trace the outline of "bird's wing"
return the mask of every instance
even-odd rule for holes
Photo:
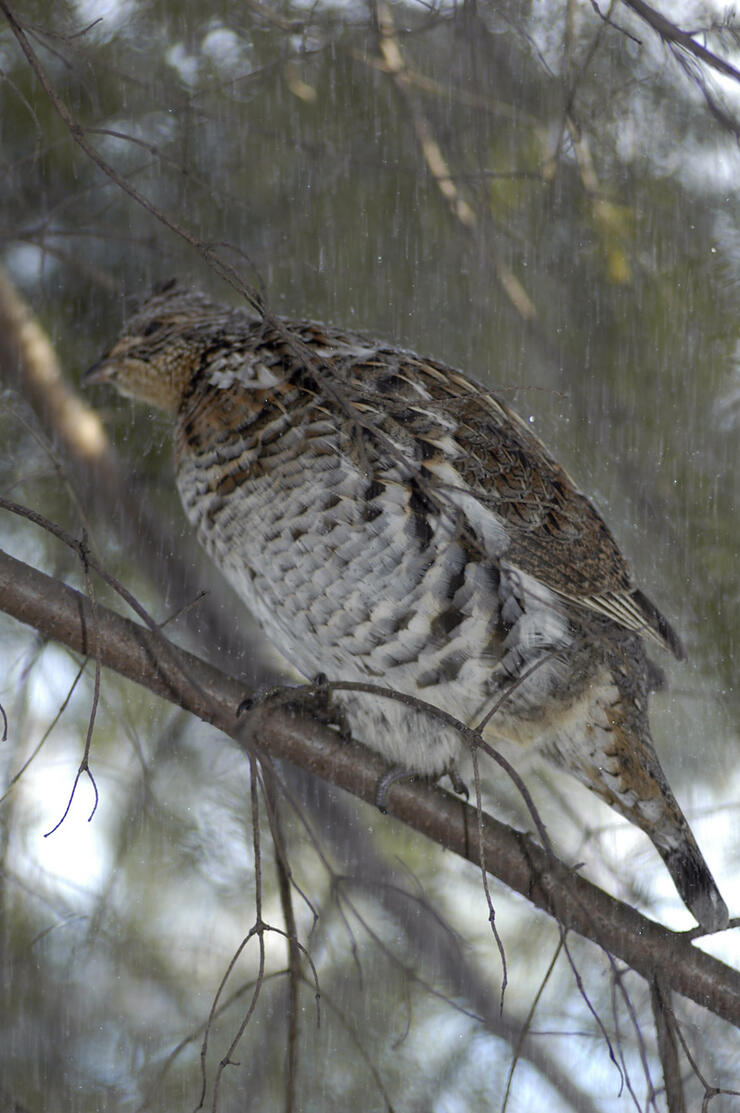
[[[680,658],[685,655],[679,637],[651,601],[634,585],[628,565],[601,515],[518,415],[491,392],[458,371],[407,352],[378,346],[370,358],[359,358],[351,369],[351,377],[384,394],[383,410],[400,426],[405,441],[412,437],[422,444],[420,472],[461,511],[496,559],[501,559],[503,533],[506,562],[522,569],[570,603],[607,617],[624,628],[649,636]]]
[[[316,409],[347,425],[349,439],[357,438],[355,458],[361,469],[367,465],[365,446],[370,441],[373,455],[390,468],[394,450],[407,465],[420,501],[427,493],[461,515],[494,561],[502,559],[532,576],[569,603],[604,616],[623,627],[649,636],[680,657],[684,655],[680,640],[660,611],[634,586],[628,565],[600,514],[515,411],[489,391],[460,372],[441,363],[350,333],[311,322],[282,322],[253,323],[243,352],[245,377],[275,384],[262,395],[266,415],[301,383],[301,388],[314,396]]]
[[[452,397],[458,420],[456,439],[461,449],[456,468],[482,505],[503,521],[511,538],[506,558],[531,574],[572,603],[605,616],[625,628],[648,635],[680,658],[685,655],[680,639],[652,602],[633,583],[630,568],[602,517],[518,414],[494,395],[460,373],[423,360],[418,371]]]

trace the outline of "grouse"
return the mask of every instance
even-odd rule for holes
[[[659,670],[647,658],[645,640],[683,656],[681,642],[667,620],[633,582],[630,570],[603,518],[519,416],[495,394],[450,366],[362,336],[309,321],[294,322],[226,307],[171,281],[158,289],[136,313],[110,351],[86,373],[87,383],[112,382],[121,393],[161,407],[175,416],[175,469],[182,504],[204,547],[264,628],[269,639],[304,676],[376,683],[417,697],[472,726],[486,719],[483,737],[494,746],[535,750],[576,777],[652,839],[685,903],[705,930],[719,930],[728,923],[728,911],[660,766],[651,738],[646,704]],[[335,696],[355,736],[392,761],[417,772],[436,776],[452,766],[464,747],[459,733],[430,714],[380,696],[342,691]]]

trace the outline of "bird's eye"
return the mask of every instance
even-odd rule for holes
[[[163,322],[155,320],[147,324],[142,331],[142,337],[148,337],[152,335],[163,327]]]

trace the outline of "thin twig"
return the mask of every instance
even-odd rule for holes
[[[563,940],[561,936],[551,960],[534,997],[514,1048],[500,1113],[505,1113],[511,1091],[511,1086],[515,1070],[520,1058],[524,1042],[530,1031],[535,1011],[552,974],[563,947]]]
[[[93,733],[100,692],[101,667],[98,650],[98,614],[96,597],[90,575],[86,536],[79,546],[83,564],[87,596],[90,602],[92,621],[90,629],[90,654],[94,661],[94,688],[83,754],[75,778],[66,808],[61,818],[51,830],[45,833],[45,838],[55,833],[62,825],[71,808],[80,778],[83,774],[87,775],[93,788],[95,800],[87,822],[91,822],[99,802],[98,788],[90,766],[90,753]]]
[[[650,984],[651,1002],[657,1037],[657,1042],[662,1068],[668,1109],[668,1113],[686,1113],[686,1104],[681,1075],[674,1017],[670,1001],[670,992],[666,991],[656,977]]]
[[[255,887],[255,923],[249,934],[258,938],[259,962],[258,973],[250,1003],[216,1072],[212,1104],[213,1113],[217,1112],[219,1088],[226,1066],[237,1065],[232,1057],[254,1013],[263,986],[265,967],[265,933],[274,929],[263,920],[263,899],[261,837],[259,799],[259,769],[257,760],[254,754],[250,754],[250,791]]]
[[[485,842],[483,828],[483,811],[477,747],[472,747],[471,754],[474,777],[476,808],[476,816],[478,828],[479,858],[482,885],[487,906],[489,923],[498,949],[502,964],[502,976],[499,1003],[499,1012],[503,1015],[505,993],[508,983],[508,969],[504,945],[499,933],[495,920],[495,909],[490,892],[485,854]]]
[[[262,776],[273,841],[279,893],[288,948],[288,982],[285,1113],[294,1113],[296,1106],[296,1093],[299,1019],[298,990],[301,977],[300,950],[292,898],[292,879],[280,819],[277,796],[272,778]]]

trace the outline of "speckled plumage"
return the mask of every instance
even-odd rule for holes
[[[109,353],[88,374],[89,381],[113,381],[120,391],[168,409],[176,415],[175,456],[178,490],[203,545],[259,620],[273,643],[305,677],[370,681],[411,693],[474,726],[500,700],[484,734],[496,746],[536,747],[646,832],[659,850],[688,906],[706,929],[724,927],[728,912],[663,774],[651,741],[647,713],[648,690],[656,671],[645,656],[644,636],[682,656],[680,640],[656,608],[637,588],[604,520],[518,416],[485,388],[437,361],[315,323],[256,319],[168,283],[142,307]],[[392,760],[423,773],[440,774],[461,751],[460,737],[431,718],[380,697],[340,693],[354,735]]]

